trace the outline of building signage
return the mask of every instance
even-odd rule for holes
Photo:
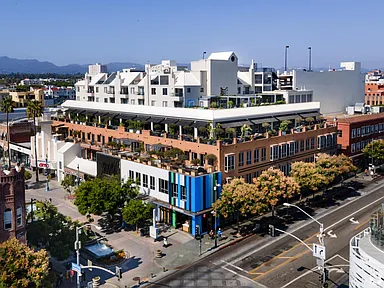
[[[38,164],[37,162],[38,168],[45,168],[50,169],[51,167],[49,160],[48,163],[44,160],[38,160]],[[32,167],[36,167],[36,164],[34,160],[32,162],[31,160],[31,165]]]
[[[325,260],[326,256],[325,251],[325,247],[317,244],[313,243],[313,256],[320,259]]]

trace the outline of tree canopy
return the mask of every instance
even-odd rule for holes
[[[139,199],[131,199],[126,205],[123,209],[123,218],[125,222],[132,225],[136,225],[136,230],[138,230],[138,228],[139,224],[144,222],[146,220],[151,218],[151,214],[153,207],[153,206],[147,203],[146,203]]]
[[[265,203],[269,205],[272,209],[272,217],[274,213],[274,208],[281,200],[285,199],[289,199],[300,193],[300,187],[298,183],[296,183],[294,179],[288,176],[285,176],[281,170],[270,167],[269,169],[263,171],[261,175],[253,180],[256,190],[261,192],[262,196],[260,200]]]
[[[30,245],[39,248],[43,247],[49,251],[51,255],[59,260],[64,260],[68,258],[70,253],[73,249],[73,244],[75,240],[75,228],[80,224],[77,222],[73,222],[70,217],[64,216],[63,214],[59,213],[56,207],[48,202],[36,202],[37,209],[34,213],[34,215],[37,219],[28,225],[27,231],[28,241]]]
[[[313,161],[309,163],[300,161],[292,163],[291,170],[291,175],[293,178],[300,186],[303,191],[309,191],[311,190],[315,192],[329,184],[329,180],[326,176],[322,174],[320,169],[316,165]]]
[[[89,213],[93,214],[100,215],[104,212],[108,212],[110,214],[114,214],[120,211],[120,209],[124,207],[125,202],[136,197],[139,192],[133,180],[129,179],[123,183],[118,176],[113,176],[111,177],[97,178],[83,182],[80,185],[75,192],[76,197],[75,204],[78,208],[79,212],[84,215]]]
[[[343,154],[337,156],[335,155],[331,156],[327,154],[322,153],[317,155],[316,166],[319,170],[321,174],[328,178],[329,184],[333,182],[337,177],[342,176],[347,176],[349,173],[356,172],[357,168],[352,164],[352,160],[348,157]]]
[[[24,244],[20,243],[15,237],[0,244],[0,287],[24,288],[25,287],[52,287],[52,284],[49,279],[49,260],[47,252],[44,250],[34,251]]]
[[[364,154],[370,157],[373,157],[373,159],[384,160],[384,141],[381,139],[373,141],[372,142],[365,146],[363,150]]]

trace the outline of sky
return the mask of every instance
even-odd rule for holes
[[[360,0],[324,0],[320,1],[306,0],[281,1],[255,0],[230,1],[226,0],[41,0],[2,0],[0,5],[2,26],[1,35],[0,56],[5,56],[22,59],[35,59],[52,62],[58,65],[117,62],[158,63],[163,59],[171,59],[181,63],[188,63],[202,58],[203,52],[235,51],[241,64],[250,64],[252,59],[263,66],[279,68],[284,65],[284,50],[286,45],[290,46],[288,53],[288,67],[306,67],[308,63],[308,46],[312,47],[312,67],[338,67],[340,61],[360,61],[365,68],[384,67],[383,40],[381,36],[382,16],[384,9],[384,1],[375,1],[373,5]]]

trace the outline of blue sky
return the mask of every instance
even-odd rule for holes
[[[324,0],[320,1],[304,0],[285,1],[249,0],[236,1],[218,0],[63,0],[2,0],[1,5],[1,36],[0,55],[18,58],[33,58],[61,65],[73,63],[114,62],[158,63],[162,59],[173,59],[181,63],[187,63],[192,60],[201,59],[203,51],[209,52],[234,50],[242,63],[248,64],[253,59],[264,66],[282,67],[284,62],[284,46],[290,45],[288,66],[307,66],[308,46],[312,46],[314,67],[336,66],[341,61],[361,61],[366,68],[384,67],[383,42],[380,32],[384,7],[384,1],[375,1],[373,4],[358,0]]]

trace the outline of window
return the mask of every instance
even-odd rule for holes
[[[375,133],[378,133],[379,129],[378,128],[378,124],[375,124],[374,128],[375,126]]]
[[[301,152],[305,151],[305,147],[304,140],[300,140],[300,152]]]
[[[360,151],[361,150],[361,146],[360,142],[357,142],[355,148],[356,146],[356,151]]]
[[[260,173],[258,172],[260,171],[257,171],[253,173],[253,177],[256,178],[258,178]]]
[[[163,88],[162,91],[163,91],[163,95],[168,95],[167,90],[167,88]]]
[[[165,180],[159,178],[159,192],[163,193],[168,194],[168,182],[169,181]]]
[[[305,103],[307,99],[306,94],[302,94],[301,97],[301,102],[304,103]]]
[[[168,102],[166,101],[162,101],[162,107],[167,107]]]
[[[237,94],[241,94],[241,87],[238,87],[237,91],[238,89]]]
[[[357,128],[357,137],[360,137],[361,135],[361,128]]]
[[[20,206],[17,207],[16,223],[17,227],[19,227],[23,225],[22,218],[23,214],[22,216],[22,207]]]
[[[252,163],[252,151],[247,151],[246,154],[246,164],[249,165]]]
[[[108,103],[108,98],[104,98],[104,103]]]
[[[104,93],[107,93],[108,90],[107,89],[109,88],[105,87],[104,88]]]
[[[312,102],[312,94],[307,94],[307,102]]]
[[[5,230],[9,230],[12,229],[12,210],[8,208],[6,210],[5,208],[4,215],[4,228]]]
[[[309,138],[305,140],[306,144],[306,148],[304,149],[309,150],[310,148],[310,139]]]
[[[300,103],[300,95],[295,95],[295,103]]]
[[[254,163],[258,163],[259,161],[259,149],[255,149],[254,152]]]
[[[156,106],[156,101],[155,100],[151,100],[151,106]]]
[[[155,190],[155,177],[154,176],[150,176],[150,188],[151,190]]]
[[[270,147],[270,160],[273,161],[279,159],[279,147],[278,145],[274,145]]]
[[[186,187],[184,186],[180,186],[181,190],[181,200],[186,200],[187,196],[186,198],[187,195],[186,194]]]
[[[299,151],[299,145],[298,141],[295,141],[294,144],[294,152],[296,155]]]
[[[191,88],[187,88],[187,93],[191,93]]]
[[[294,100],[294,95],[290,95],[289,98],[288,103],[290,104],[295,103]]]
[[[132,180],[134,180],[134,171],[130,170],[129,173],[129,178]]]
[[[315,147],[315,137],[312,137],[311,140],[311,149],[314,149]]]
[[[355,144],[354,142],[351,146],[351,153],[354,153],[355,151]]]
[[[135,99],[131,99],[131,105],[135,105]]]
[[[200,92],[203,93],[204,92],[204,88],[200,88]]]
[[[77,87],[77,92],[80,92],[80,87]]]
[[[139,183],[137,184],[141,186],[141,173],[137,172],[136,173],[136,182]]]
[[[239,156],[238,154],[239,158],[239,167],[243,166],[244,164],[244,152],[239,152]]]
[[[342,130],[337,130],[337,133],[338,137],[342,137]]]
[[[227,172],[231,170],[234,170],[235,168],[235,155],[233,154],[228,154],[230,155],[225,155],[224,161],[225,159],[224,167],[225,172]]]
[[[246,175],[246,180],[245,178],[246,182],[247,183],[251,184],[252,182],[252,174],[250,173]]]
[[[289,156],[291,156],[295,155],[295,142],[290,142],[289,145]]]
[[[352,138],[355,138],[356,136],[356,129],[352,129]]]
[[[160,76],[160,85],[168,85],[169,84],[168,77],[169,76]]]
[[[287,148],[288,144],[285,143],[281,145],[281,158],[283,158],[287,157]]]
[[[177,198],[178,198],[178,185],[176,184],[172,184],[172,197]]]
[[[147,188],[148,186],[148,175],[144,174],[143,175],[143,185],[142,183],[143,187]]]
[[[262,148],[261,149],[261,159],[262,163],[264,161],[266,161],[266,148],[264,147]]]
[[[156,88],[151,88],[151,95],[156,95]]]
[[[326,138],[323,134],[322,136],[318,136],[318,149],[321,149],[326,147]]]

